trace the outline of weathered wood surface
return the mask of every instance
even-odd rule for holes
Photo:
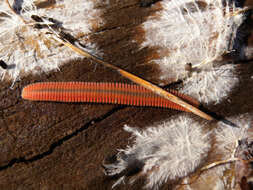
[[[93,63],[87,59],[76,61],[71,61],[63,66],[60,71],[34,76],[29,76],[14,85],[14,89],[10,89],[10,83],[1,83],[0,90],[0,189],[9,190],[20,189],[24,190],[35,189],[57,189],[111,189],[114,180],[104,176],[101,165],[106,156],[114,154],[116,149],[123,148],[130,143],[128,139],[129,135],[122,128],[125,123],[137,127],[147,127],[153,123],[167,118],[171,115],[179,113],[177,111],[149,108],[137,108],[112,105],[90,104],[75,104],[44,102],[33,102],[22,100],[20,96],[22,88],[29,83],[40,81],[78,81],[129,82],[113,71]],[[144,34],[140,26],[146,18],[160,8],[158,4],[151,7],[141,7],[139,0],[115,1],[110,2],[115,6],[108,8],[103,16],[105,24],[91,35],[91,39],[104,51],[104,59],[116,65],[155,83],[159,82],[158,69],[153,65],[145,64],[149,60],[157,56],[154,49],[139,49],[139,44],[143,39]],[[250,78],[253,74],[253,65],[249,64],[237,65],[242,69],[240,85],[231,93],[230,98],[218,105],[210,106],[211,110],[223,115],[230,116],[253,111],[253,86]],[[142,185],[138,183],[133,186],[121,185],[116,189],[140,189]],[[165,81],[166,85],[172,81]],[[169,188],[165,184],[164,189]]]

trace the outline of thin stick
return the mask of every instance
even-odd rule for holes
[[[110,68],[117,71],[118,73],[132,81],[152,91],[152,92],[157,94],[170,101],[179,105],[197,115],[207,120],[213,120],[214,118],[198,109],[195,107],[187,103],[181,99],[174,95],[151,83],[120,68],[104,61],[97,57],[72,44],[68,42],[63,40],[56,36],[54,36],[57,41],[68,47],[74,51],[101,64],[106,67]]]
[[[215,167],[219,165],[226,164],[232,162],[234,162],[240,160],[239,158],[230,158],[226,160],[217,161],[212,163],[208,165],[203,167],[202,169],[201,167],[201,171],[207,170],[211,168]]]

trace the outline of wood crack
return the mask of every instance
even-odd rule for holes
[[[162,0],[141,0],[140,5],[142,7],[149,7],[158,2]]]
[[[109,111],[105,114],[97,118],[91,120],[84,125],[83,126],[72,133],[68,135],[67,135],[55,142],[51,144],[48,150],[42,153],[36,155],[28,159],[27,159],[24,157],[15,158],[10,161],[9,162],[9,163],[5,165],[0,167],[0,171],[3,171],[11,167],[16,164],[23,163],[27,164],[35,162],[44,158],[52,154],[56,148],[60,147],[62,144],[77,136],[81,133],[88,129],[90,127],[97,123],[101,122],[114,114],[120,110],[124,109],[126,107],[122,106],[117,106]]]

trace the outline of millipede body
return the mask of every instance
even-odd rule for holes
[[[31,84],[25,87],[22,92],[22,98],[34,101],[45,101],[68,102],[83,102],[104,103],[119,104],[137,106],[147,106],[168,108],[180,110],[185,111],[189,111],[186,109],[179,105],[157,95],[143,87],[136,85],[121,83],[107,83],[103,82],[99,83],[95,82],[44,82],[38,83]],[[182,94],[174,90],[170,90],[170,94],[171,93],[179,97],[185,101],[196,107],[199,107],[199,102],[190,97]]]

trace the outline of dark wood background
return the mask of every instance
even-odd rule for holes
[[[32,102],[20,99],[22,88],[28,84],[40,81],[79,81],[130,82],[111,70],[95,64],[91,60],[85,59],[67,62],[59,72],[44,73],[39,76],[27,76],[14,85],[14,89],[10,89],[10,83],[1,81],[0,92],[0,189],[9,190],[17,189],[21,190],[38,189],[45,190],[52,189],[56,190],[69,189],[111,189],[114,180],[104,175],[101,165],[105,158],[115,153],[117,149],[122,148],[131,143],[128,138],[129,134],[123,131],[123,125],[127,124],[131,126],[144,128],[180,112],[170,110],[151,108],[141,108],[113,105],[74,103]],[[158,68],[153,65],[146,63],[158,56],[155,49],[144,48],[140,50],[139,45],[144,40],[144,32],[140,26],[147,18],[160,8],[159,2],[152,1],[129,0],[125,1],[111,0],[112,6],[103,8],[105,12],[103,16],[105,24],[90,35],[90,40],[95,43],[104,53],[103,59],[112,63],[154,83],[162,82],[169,85],[172,81],[160,81]],[[240,85],[231,94],[229,99],[217,105],[211,105],[209,109],[227,117],[248,112],[253,113],[253,87],[252,83],[253,67],[251,63],[237,65],[240,71]],[[134,186],[122,185],[115,189],[141,189],[141,182],[137,182]],[[155,3],[152,7],[148,3]],[[167,184],[163,188],[168,188]]]

